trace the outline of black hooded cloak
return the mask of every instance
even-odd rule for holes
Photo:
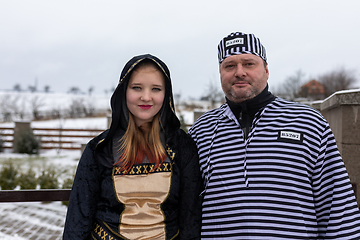
[[[128,208],[131,204],[126,205],[121,197],[128,193],[121,195],[120,191],[128,188],[128,184],[123,184],[129,175],[133,174],[136,180],[131,180],[135,188],[146,182],[145,188],[157,189],[153,186],[162,185],[156,180],[142,182],[137,182],[137,173],[143,177],[155,177],[162,173],[168,175],[169,187],[161,204],[157,204],[155,208],[159,208],[162,220],[160,229],[164,234],[157,239],[200,239],[201,217],[201,200],[199,196],[202,189],[202,182],[199,170],[198,156],[196,146],[193,141],[185,132],[180,129],[180,123],[175,113],[169,68],[161,60],[154,56],[147,54],[134,57],[127,62],[121,73],[119,83],[111,98],[112,122],[109,129],[93,139],[86,146],[78,165],[70,198],[64,232],[63,239],[134,239],[131,234],[132,228],[124,230],[125,217],[130,216]],[[154,61],[165,77],[165,95],[163,105],[160,111],[159,123],[162,141],[167,154],[167,162],[156,172],[148,173],[151,166],[144,164],[134,167],[129,173],[122,175],[114,164],[117,160],[115,154],[116,144],[126,131],[128,120],[128,110],[126,106],[126,89],[133,70],[139,63],[146,59]],[[139,218],[133,225],[139,229],[136,222],[142,222],[159,216]],[[137,239],[144,239],[148,236],[135,233]]]

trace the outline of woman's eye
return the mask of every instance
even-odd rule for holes
[[[137,86],[133,86],[132,89],[135,90],[141,90],[141,87]]]
[[[159,88],[153,88],[153,91],[161,91],[163,89]]]

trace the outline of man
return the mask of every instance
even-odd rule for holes
[[[315,110],[305,105],[287,101],[272,95],[268,90],[267,82],[269,74],[265,49],[258,38],[251,34],[235,32],[222,39],[218,47],[218,56],[220,67],[221,85],[226,97],[225,104],[204,114],[194,123],[189,132],[197,144],[201,170],[205,186],[203,194],[202,239],[360,239],[360,215],[346,169],[337,148],[333,134],[326,120]]]

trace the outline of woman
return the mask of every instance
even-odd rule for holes
[[[134,57],[125,65],[120,77],[120,81],[111,98],[112,116],[112,122],[110,128],[89,142],[79,162],[70,198],[63,238],[72,240],[79,239],[200,239],[201,203],[199,196],[202,188],[196,147],[190,137],[180,129],[180,123],[174,112],[170,74],[166,65],[156,57],[148,54]]]

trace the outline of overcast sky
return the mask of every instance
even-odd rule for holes
[[[253,33],[260,38],[267,51],[270,75],[269,80],[270,89],[277,89],[284,80],[300,69],[306,74],[305,78],[313,78],[340,67],[356,71],[358,77],[360,73],[360,12],[360,1],[356,0],[261,0],[253,1],[231,0],[183,0],[179,1],[139,0],[106,0],[102,1],[86,0],[13,0],[15,1],[0,1],[0,90],[11,89],[18,83],[24,89],[36,84],[38,90],[43,90],[47,84],[53,92],[66,92],[72,87],[77,87],[86,93],[91,86],[96,94],[103,94],[116,86],[121,71],[125,63],[135,55],[146,53],[154,54],[167,64],[171,72],[174,93],[181,94],[182,99],[204,95],[207,87],[211,81],[220,86],[217,57],[217,45],[223,37],[234,31]]]

